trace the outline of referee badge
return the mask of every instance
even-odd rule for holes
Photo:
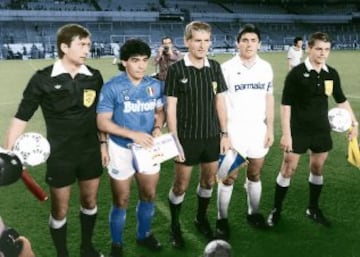
[[[218,86],[216,81],[213,81],[212,84],[213,92],[215,96],[217,92],[217,88]]]
[[[331,96],[333,92],[333,81],[331,80],[326,80],[324,81],[325,87],[325,93],[327,96]]]
[[[89,107],[94,103],[96,96],[96,91],[91,89],[84,89],[83,98],[83,104],[85,107]]]

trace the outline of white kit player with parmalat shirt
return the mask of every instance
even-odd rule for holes
[[[237,55],[223,64],[222,69],[228,88],[226,95],[227,110],[228,116],[228,130],[233,148],[244,156],[252,158],[258,158],[262,157],[268,152],[268,148],[264,148],[264,137],[267,128],[265,123],[266,117],[266,95],[273,95],[273,70],[269,63],[265,61],[257,55],[254,62],[250,67],[245,66],[238,55]]]
[[[273,71],[271,65],[263,59],[259,57],[258,53],[261,43],[261,37],[259,29],[254,24],[246,24],[241,28],[237,37],[237,42],[238,54],[222,64],[222,70],[226,84],[228,89],[225,93],[225,98],[228,121],[227,128],[232,148],[238,152],[247,159],[246,180],[244,185],[247,195],[247,204],[248,208],[246,217],[249,224],[256,228],[262,229],[266,227],[265,217],[260,213],[260,204],[262,189],[261,178],[261,173],[265,158],[268,151],[274,140],[274,129],[273,131],[274,117],[273,78]],[[231,174],[218,185],[218,196],[217,200],[218,214],[216,225],[216,237],[223,239],[228,239],[230,234],[230,227],[228,223],[228,209],[234,185],[239,169]]]

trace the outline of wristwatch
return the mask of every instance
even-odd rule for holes
[[[227,137],[228,136],[228,132],[226,131],[221,131],[220,134],[221,137]]]

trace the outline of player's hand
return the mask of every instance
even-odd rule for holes
[[[108,151],[108,145],[107,143],[105,144],[101,144],[101,152],[102,166],[105,167],[109,164],[110,158]]]
[[[185,156],[182,145],[179,143],[179,149],[180,147],[179,151],[179,155],[174,158],[175,161],[177,162],[181,162],[181,163],[185,161],[185,159],[186,161]]]
[[[134,136],[132,138],[135,143],[140,145],[145,148],[149,148],[153,146],[153,139],[152,135],[146,133],[140,132],[134,132]]]
[[[20,236],[15,240],[17,241],[21,241],[23,246],[22,250],[19,255],[19,257],[35,257],[35,254],[33,253],[30,241],[25,237],[24,236]]]
[[[224,154],[232,147],[231,144],[229,136],[222,136],[220,142],[220,153],[223,154]]]
[[[274,139],[274,134],[270,132],[267,132],[265,138],[264,147],[267,148],[271,147],[273,145]]]
[[[283,151],[289,153],[287,152],[291,152],[293,151],[292,146],[292,139],[290,135],[282,135],[280,142],[280,147]]]
[[[162,131],[159,127],[155,127],[152,132],[152,136],[155,137],[161,136],[162,135]]]
[[[355,127],[351,127],[348,132],[347,136],[349,141],[353,139],[353,138],[357,138],[358,136],[358,126],[353,126]]]

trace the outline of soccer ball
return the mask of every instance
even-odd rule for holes
[[[333,131],[342,133],[343,132],[347,131],[350,127],[352,122],[350,114],[346,109],[336,107],[331,109],[330,109],[328,113],[328,117],[331,128]]]
[[[208,243],[205,248],[204,253],[204,257],[230,257],[231,255],[231,248],[230,244],[223,240],[218,240],[213,240]]]
[[[47,139],[38,133],[32,132],[28,132],[19,136],[15,142],[12,150],[20,159],[24,165],[35,166],[44,163],[48,158],[50,154],[50,145]]]

